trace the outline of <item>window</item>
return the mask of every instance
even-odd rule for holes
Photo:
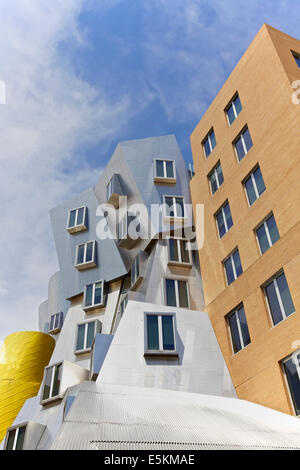
[[[248,202],[250,206],[256,201],[265,190],[266,189],[260,168],[258,166],[257,168],[253,170],[249,176],[245,179],[243,183],[246,191]]]
[[[133,244],[129,242],[136,242],[140,237],[140,232],[141,228],[140,224],[136,215],[127,213],[124,217],[120,220],[118,228],[118,235],[119,243],[123,241],[122,246],[129,247]]]
[[[281,272],[265,285],[264,288],[266,298],[272,318],[274,326],[282,321],[295,312],[295,308],[293,302],[286,279],[284,272]]]
[[[118,310],[115,321],[114,328],[114,332],[116,331],[120,321],[126,308],[128,301],[128,295],[127,293],[123,293],[121,297]]]
[[[300,66],[300,54],[292,51],[293,56],[298,66],[299,68]]]
[[[140,259],[139,255],[137,255],[132,264],[131,269],[131,288],[134,287],[137,282],[140,278]]]
[[[223,184],[224,180],[221,164],[219,161],[218,163],[211,172],[208,176],[210,184],[212,194],[214,194],[220,187]]]
[[[189,308],[189,302],[188,285],[187,281],[183,280],[173,279],[165,279],[165,291],[166,305],[176,307],[185,308]]]
[[[236,353],[247,346],[251,342],[248,327],[244,309],[243,305],[242,305],[233,312],[227,316],[227,319],[230,331],[232,344],[233,352]]]
[[[234,145],[238,160],[241,161],[248,152],[252,146],[253,145],[249,130],[247,126],[241,133],[236,140],[235,139]]]
[[[212,129],[202,143],[202,144],[204,151],[205,157],[207,158],[216,146],[216,141],[215,137],[214,130]]]
[[[241,102],[238,94],[236,94],[232,101],[229,104],[226,109],[226,113],[229,125],[231,125],[235,120],[239,114],[241,112],[242,108]]]
[[[42,401],[48,400],[58,396],[59,394],[61,378],[62,367],[62,363],[60,363],[49,367],[45,368],[44,381],[42,397]]]
[[[57,332],[61,330],[63,324],[64,316],[63,312],[61,312],[51,315],[50,320],[49,333],[52,333]]]
[[[26,426],[20,426],[9,430],[8,433],[6,441],[5,450],[22,450],[23,448],[24,441],[26,429]]]
[[[120,196],[125,196],[122,185],[121,177],[119,174],[115,173],[111,178],[106,186],[106,203],[112,205],[117,209],[119,206],[119,200]]]
[[[184,239],[180,239],[170,238],[168,241],[168,264],[172,264],[191,265],[191,255],[189,241]]]
[[[89,352],[91,349],[92,344],[96,334],[97,322],[98,324],[98,330],[100,322],[92,321],[93,322],[88,322],[80,324],[77,327],[77,334],[75,354],[81,353],[84,352]]]
[[[85,207],[81,207],[79,208],[70,210],[69,212],[67,230],[71,233],[77,232],[80,231],[85,230],[87,229],[86,216],[87,212],[87,208]]]
[[[103,306],[104,304],[104,280],[100,280],[94,283],[88,284],[85,286],[84,301],[84,310],[87,310]]]
[[[284,370],[292,400],[295,410],[296,415],[299,416],[300,414],[300,350],[294,352],[292,356],[283,361],[282,365]]]
[[[164,160],[156,159],[154,162],[154,181],[157,182],[169,182],[171,183],[176,182],[175,160]]]
[[[180,219],[185,217],[184,202],[184,198],[180,196],[163,196],[164,200],[164,211],[165,217],[172,218],[176,218]]]
[[[239,253],[238,249],[237,249],[224,261],[224,265],[226,276],[228,286],[238,278],[243,272]]]
[[[217,224],[219,235],[221,239],[229,230],[233,225],[230,208],[228,201],[227,201],[216,214],[215,217]]]
[[[280,238],[275,219],[272,213],[268,218],[263,221],[256,230],[256,235],[262,255],[264,253]]]
[[[108,184],[106,188],[106,200],[108,201],[112,195],[113,193],[113,177],[112,177]]]
[[[168,354],[172,353],[177,355],[176,351],[175,334],[176,329],[175,324],[175,314],[152,314],[148,313],[145,315],[146,325],[146,349],[145,354],[158,353],[164,353]]]
[[[76,263],[75,265],[77,269],[85,269],[87,268],[96,266],[96,241],[89,241],[91,242],[84,243],[77,245],[76,256]]]

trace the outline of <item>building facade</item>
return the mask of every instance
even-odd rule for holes
[[[191,183],[193,204],[202,203],[205,207],[205,242],[199,253],[201,263],[205,305],[232,378],[238,397],[293,415],[300,414],[300,224],[300,189],[299,185],[300,169],[299,147],[300,141],[300,107],[292,96],[300,76],[300,41],[264,24],[255,38],[191,135],[191,141],[195,170],[195,175]]]

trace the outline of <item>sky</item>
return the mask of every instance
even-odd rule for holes
[[[6,85],[6,104],[0,104],[0,201],[1,206],[0,255],[0,342],[13,331],[38,330],[38,305],[47,298],[48,279],[58,268],[48,209],[95,184],[119,141],[171,134],[175,134],[186,162],[192,162],[189,137],[196,125],[263,23],[267,23],[299,39],[300,8],[291,0],[82,0],[0,0],[0,79]]]

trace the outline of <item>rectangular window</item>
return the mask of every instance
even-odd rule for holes
[[[176,218],[180,219],[185,217],[184,202],[184,198],[180,196],[163,196],[164,202],[164,211],[165,217],[172,218]]]
[[[174,314],[146,314],[146,342],[147,340],[146,349],[147,353],[156,352],[176,352],[175,337],[175,318]]]
[[[131,269],[131,287],[132,289],[140,278],[140,257],[141,256],[137,255],[132,264]]]
[[[261,254],[263,254],[280,238],[275,219],[273,214],[272,214],[262,222],[256,230],[256,235],[259,245]]]
[[[250,206],[256,201],[265,190],[266,189],[260,168],[258,165],[244,181],[243,183],[246,191],[248,201]]]
[[[242,305],[233,312],[227,316],[227,319],[230,331],[231,337],[232,342],[233,352],[236,353],[247,346],[251,342],[248,327],[244,309],[243,305]]]
[[[113,179],[112,177],[108,184],[106,188],[106,200],[107,202],[110,198],[113,192]]]
[[[299,68],[300,66],[300,54],[292,51],[293,56],[298,66]]]
[[[237,248],[223,263],[224,265],[226,276],[228,286],[238,278],[243,272],[240,258],[239,251]]]
[[[118,236],[119,242],[123,240],[136,240],[141,237],[140,236],[140,232],[141,228],[140,224],[136,215],[127,213],[124,217],[120,220],[118,228]]]
[[[173,160],[164,160],[156,159],[154,162],[154,181],[157,182],[165,182],[172,183],[176,182],[176,178],[175,161]]]
[[[87,310],[103,306],[104,304],[104,283],[103,279],[98,281],[90,284],[85,285],[84,302],[84,310]]]
[[[293,352],[293,355],[286,359],[282,364],[284,370],[288,385],[290,393],[294,407],[296,415],[299,416],[300,414],[300,350]]]
[[[232,220],[230,207],[228,201],[219,209],[220,210],[216,213],[215,217],[218,229],[220,239],[221,238],[229,231],[229,229],[233,226],[233,222]]]
[[[23,448],[24,441],[26,429],[26,426],[20,426],[15,428],[8,431],[6,442],[5,450],[22,450]]]
[[[175,307],[184,308],[189,308],[189,304],[188,285],[187,281],[175,279],[165,279],[165,285],[166,305]]]
[[[191,255],[189,241],[184,239],[180,239],[170,238],[168,241],[168,263],[171,264],[191,265]]]
[[[86,220],[87,208],[86,206],[75,209],[73,209],[69,211],[68,220],[67,230],[71,233],[77,232],[79,231],[86,230],[87,228]]]
[[[60,312],[52,315],[51,314],[50,320],[49,333],[53,332],[51,333],[57,332],[61,330],[63,324],[64,316],[63,312]]]
[[[211,130],[207,136],[202,143],[202,144],[204,151],[205,157],[208,158],[208,157],[215,147],[216,145],[216,141],[214,131],[212,128]]]
[[[253,145],[252,141],[248,127],[246,127],[237,138],[234,142],[234,145],[237,157],[240,162],[245,156]]]
[[[266,298],[272,318],[274,326],[282,321],[295,312],[295,308],[293,302],[287,282],[284,272],[281,272],[265,285],[264,288]]]
[[[61,379],[62,363],[49,367],[45,368],[44,383],[42,397],[42,401],[47,400],[51,398],[53,398],[59,395],[60,383]]]
[[[232,101],[229,104],[226,108],[226,113],[229,125],[231,125],[235,120],[239,114],[241,112],[242,108],[241,102],[238,94],[236,94]]]
[[[77,326],[77,334],[75,354],[81,353],[84,352],[89,352],[91,349],[92,344],[94,339],[97,332],[97,324],[98,326],[98,331],[99,329],[99,325],[101,325],[100,322],[94,321],[90,322],[88,322],[80,324]]]
[[[208,176],[210,184],[212,194],[214,194],[220,187],[223,184],[224,180],[221,164],[219,161],[218,163],[213,169]]]
[[[96,241],[89,241],[91,242],[84,243],[77,245],[76,256],[76,260],[75,267],[78,269],[85,269],[87,268],[96,266]]]

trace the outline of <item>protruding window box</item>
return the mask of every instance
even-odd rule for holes
[[[190,244],[189,240],[176,238],[169,238],[168,241],[168,265],[171,266],[192,267]]]
[[[76,269],[81,270],[87,269],[90,268],[95,267],[97,266],[96,259],[96,241],[91,241],[77,245],[76,252],[75,265]]]
[[[145,252],[144,251],[140,251],[134,260],[131,267],[131,290],[136,290],[142,282],[144,278],[144,275],[147,257]]]
[[[84,206],[79,208],[73,209],[69,211],[67,229],[67,231],[71,234],[83,231],[88,229],[87,216],[87,208],[88,207]]]
[[[120,248],[124,248],[129,249],[135,246],[140,237],[138,235],[140,227],[139,223],[135,224],[137,225],[132,224],[136,227],[135,233],[130,233],[130,224],[136,219],[136,215],[128,213],[121,219],[118,229],[119,229],[118,236],[118,244]]]
[[[105,305],[107,296],[105,290],[105,285],[104,280],[100,280],[93,283],[87,284],[84,291],[83,310],[87,312],[92,311],[99,308],[103,308]]]
[[[95,337],[97,333],[101,333],[102,327],[102,323],[98,320],[93,320],[95,321],[90,321],[82,323],[77,325],[77,333],[75,349],[74,354],[76,355],[87,354],[91,352],[92,345]]]
[[[144,317],[144,342],[145,346],[144,355],[145,358],[162,356],[165,357],[178,357],[178,352],[176,348],[176,322],[175,313],[165,312],[160,313],[152,312],[145,312]]]
[[[125,196],[125,194],[122,188],[122,186],[121,179],[119,174],[114,174],[109,182],[106,187],[106,200],[107,204],[110,204],[117,208],[119,207],[119,197],[121,196]]]
[[[176,182],[176,174],[175,161],[171,160],[155,159],[154,162],[154,182],[156,183],[160,183],[175,184]]]
[[[43,382],[40,404],[44,406],[53,403],[62,399],[67,389],[72,386],[79,384],[88,379],[89,371],[75,364],[68,361],[61,361],[45,368]]]
[[[47,426],[32,421],[28,421],[11,427],[7,429],[7,433],[5,439],[4,446],[4,450],[35,450]]]
[[[100,371],[113,338],[113,335],[108,334],[104,334],[98,333],[96,335],[92,345],[91,355],[90,368],[90,372],[89,379],[95,382],[97,378]]]
[[[50,320],[49,328],[48,333],[51,334],[56,334],[60,332],[63,325],[64,317],[64,316],[63,312],[61,312],[51,315]]]

